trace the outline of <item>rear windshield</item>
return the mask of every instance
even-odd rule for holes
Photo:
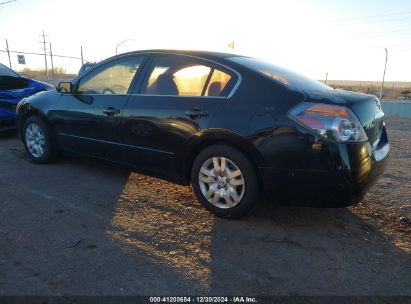
[[[0,76],[6,76],[19,77],[19,75],[13,71],[2,64],[0,64]]]
[[[247,57],[230,57],[226,59],[234,62],[244,66],[271,78],[282,83],[286,85],[305,90],[328,90],[333,89],[319,82],[285,69],[264,61],[259,59]]]

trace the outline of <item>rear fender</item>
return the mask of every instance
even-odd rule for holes
[[[227,144],[239,150],[246,155],[253,164],[257,167],[264,167],[265,163],[263,157],[253,144],[253,143],[242,136],[233,132],[221,129],[210,129],[196,133],[187,144],[181,155],[179,160],[183,164],[182,173],[185,178],[190,182],[191,168],[195,158],[199,153],[207,147],[214,144]]]

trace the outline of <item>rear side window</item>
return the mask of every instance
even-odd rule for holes
[[[246,57],[237,56],[239,57],[232,57],[226,58],[229,60],[244,66],[268,77],[285,85],[305,90],[328,90],[333,89],[319,82],[306,77],[299,74],[285,69],[259,59]]]
[[[201,96],[204,87],[211,70],[211,68],[203,65],[194,65],[192,66],[183,68],[179,70],[173,74],[173,78],[178,90],[178,95],[183,96]]]
[[[144,58],[141,56],[136,57],[132,57],[120,58],[111,62],[110,62],[101,68],[96,70],[85,76],[80,81],[77,90],[78,93],[83,94],[126,94],[132,81],[140,66]]]
[[[232,77],[228,74],[189,57],[179,56],[171,56],[160,56],[154,59],[146,80],[141,90],[141,94],[155,95],[190,96],[222,96],[223,89],[225,88]]]

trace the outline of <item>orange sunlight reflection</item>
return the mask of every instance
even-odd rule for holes
[[[183,279],[191,280],[200,288],[209,288],[210,268],[211,234],[214,221],[213,216],[201,207],[188,187],[177,185],[150,177],[140,175],[132,172],[114,210],[111,225],[107,232],[109,236],[119,243],[125,251],[131,254],[142,255],[152,262],[171,268],[182,275]]]

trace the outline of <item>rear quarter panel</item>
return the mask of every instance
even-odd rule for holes
[[[296,170],[314,170],[327,171],[331,169],[332,163],[332,158],[328,143],[324,141],[313,133],[307,130],[288,117],[289,110],[299,103],[304,101],[306,96],[303,92],[289,88],[257,74],[249,73],[242,71],[243,79],[242,84],[234,96],[226,101],[221,110],[216,115],[211,127],[229,130],[245,138],[251,144],[261,160],[258,166],[281,170],[287,169]]]

